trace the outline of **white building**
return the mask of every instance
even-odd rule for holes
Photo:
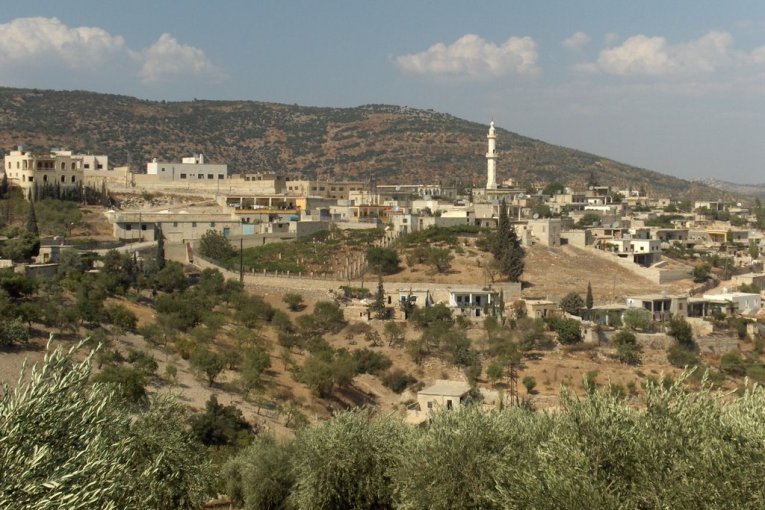
[[[227,165],[223,164],[214,164],[206,163],[203,154],[199,154],[191,157],[182,158],[181,163],[165,162],[161,162],[154,158],[151,162],[147,163],[147,175],[156,175],[160,180],[173,181],[189,181],[193,182],[202,181],[216,181],[228,179],[228,172]]]

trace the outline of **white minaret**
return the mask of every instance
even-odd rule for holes
[[[487,163],[487,180],[486,189],[497,189],[496,176],[496,160],[497,156],[496,149],[496,131],[492,120],[487,137],[488,141],[488,152],[486,153]]]

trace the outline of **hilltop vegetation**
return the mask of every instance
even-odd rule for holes
[[[269,171],[332,178],[375,179],[381,183],[441,182],[468,185],[484,183],[486,126],[437,112],[387,105],[367,105],[351,108],[322,108],[247,101],[226,101],[154,102],[129,97],[78,91],[48,91],[0,88],[0,145],[6,149],[22,144],[33,150],[47,150],[53,147],[66,147],[76,151],[108,154],[113,164],[122,165],[129,161],[138,168],[154,157],[172,161],[202,151],[210,161],[227,162],[232,172]],[[583,187],[591,176],[603,183],[641,188],[663,194],[717,197],[720,192],[709,187],[626,165],[598,156],[549,144],[498,128],[500,159],[499,178],[513,177],[522,183],[558,181]]]

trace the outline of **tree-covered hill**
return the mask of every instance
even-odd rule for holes
[[[232,172],[267,171],[347,179],[376,179],[378,183],[455,182],[468,185],[484,183],[487,126],[442,113],[391,105],[366,105],[353,108],[325,108],[247,101],[218,101],[196,100],[188,102],[147,101],[131,97],[79,91],[60,91],[0,88],[0,146],[7,150],[21,144],[35,151],[58,147],[93,153],[107,153],[116,166],[129,162],[138,169],[153,157],[171,161],[196,153],[204,153],[211,162],[227,162]],[[664,195],[720,196],[719,190],[564,147],[557,146],[498,129],[499,179],[513,177],[523,184],[558,180],[570,185],[583,185],[593,176],[599,183],[643,188]]]

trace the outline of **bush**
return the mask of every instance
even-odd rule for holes
[[[137,316],[131,311],[124,306],[119,304],[106,307],[106,314],[110,323],[119,328],[126,331],[134,331],[137,324]]]
[[[630,308],[623,313],[622,320],[624,326],[633,330],[634,331],[640,331],[647,332],[652,329],[652,321],[651,312],[643,308]]]
[[[562,298],[559,304],[560,308],[566,312],[572,315],[578,315],[581,309],[585,308],[585,302],[579,294],[575,292],[571,292]]]
[[[120,365],[115,366],[107,366],[98,374],[93,378],[94,382],[115,385],[118,389],[118,394],[127,401],[131,403],[145,403],[147,399],[146,387],[146,374],[141,370],[137,368]]]
[[[669,324],[669,334],[674,337],[679,344],[689,349],[695,348],[695,343],[693,339],[693,333],[692,328],[688,322],[682,317],[678,316],[671,317]]]
[[[531,376],[525,376],[522,380],[522,384],[526,389],[528,394],[533,394],[537,383],[536,382],[535,378]]]
[[[720,360],[720,371],[730,376],[739,377],[746,375],[746,367],[740,353],[731,351],[723,354]]]
[[[9,346],[18,343],[26,343],[29,339],[29,332],[27,327],[21,319],[17,318],[0,322],[0,346]]]
[[[303,296],[300,294],[292,293],[288,293],[283,296],[282,300],[288,307],[290,311],[296,312],[302,310],[305,306],[303,303]]]
[[[375,375],[390,368],[392,364],[392,362],[389,357],[384,354],[365,348],[353,351],[351,356],[355,359],[357,367],[356,369],[358,374],[367,373]]]
[[[402,393],[407,388],[417,382],[416,378],[400,369],[394,369],[386,374],[383,378],[383,384],[394,392],[398,394]]]
[[[213,394],[206,403],[205,412],[191,415],[189,421],[192,434],[197,440],[208,446],[219,446],[240,444],[249,442],[252,428],[244,418],[240,410],[232,405],[224,406],[218,403],[217,397]]]
[[[678,368],[693,367],[698,365],[699,361],[695,352],[680,344],[674,344],[668,348],[667,353],[668,362]]]
[[[558,342],[564,345],[568,345],[581,342],[582,338],[581,323],[575,319],[555,319],[552,324],[553,328],[558,335]]]
[[[213,230],[207,230],[201,237],[199,243],[199,252],[202,256],[223,264],[226,263],[237,253],[228,239],[223,234]]]
[[[378,247],[369,247],[366,252],[366,260],[369,267],[377,274],[392,274],[400,271],[398,254],[394,249]]]
[[[638,365],[641,361],[640,355],[642,351],[641,346],[637,344],[635,335],[631,332],[626,330],[622,330],[614,336],[613,340],[612,340],[617,349],[617,358],[620,362],[631,365]]]

